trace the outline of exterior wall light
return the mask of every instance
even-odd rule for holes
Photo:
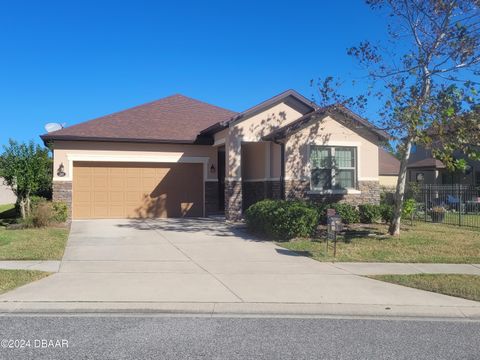
[[[212,164],[210,168],[210,172],[213,173],[215,173],[216,169],[214,165]]]
[[[66,176],[65,169],[63,163],[61,163],[57,171],[57,175],[60,177],[62,177]]]

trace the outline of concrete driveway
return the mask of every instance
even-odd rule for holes
[[[243,304],[247,303],[286,304],[332,304],[460,307],[478,307],[480,303],[441,295],[381,282],[354,275],[332,264],[323,264],[276,246],[270,242],[257,241],[239,228],[232,228],[221,222],[209,219],[166,219],[141,221],[133,220],[112,220],[74,221],[65,254],[58,273],[0,296],[0,302],[93,302],[182,303]]]

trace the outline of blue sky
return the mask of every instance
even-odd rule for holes
[[[360,0],[329,1],[169,1],[44,1],[0,1],[0,144],[5,144],[10,137],[22,141],[33,139],[37,142],[46,122],[64,122],[70,125],[177,93],[183,94],[233,110],[241,111],[286,89],[293,88],[309,97],[312,93],[309,83],[311,79],[332,74],[347,79],[356,66],[346,54],[346,49],[364,39],[375,39],[384,32],[384,19],[373,12]]]

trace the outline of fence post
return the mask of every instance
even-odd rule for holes
[[[424,184],[422,185],[424,196],[424,219],[426,224],[427,222],[427,204],[428,202],[427,197],[427,193],[428,185]]]
[[[459,207],[458,211],[459,213],[459,225],[461,228],[462,224],[462,214],[461,216],[462,211],[462,207],[461,192],[461,185],[459,184],[457,184],[457,195]]]

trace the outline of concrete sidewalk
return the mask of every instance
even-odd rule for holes
[[[335,263],[328,263],[339,269],[347,271],[349,273],[357,275],[378,275],[401,274],[420,274],[424,273],[433,274],[463,274],[480,275],[480,264],[445,264],[423,263],[357,263],[337,262]]]
[[[323,263],[355,275],[367,275],[412,274],[461,274],[480,275],[480,264],[448,264],[426,263],[372,263],[327,262]],[[13,270],[34,270],[50,272],[60,272],[61,261],[37,261],[21,260],[19,261],[0,261],[0,269]],[[109,263],[102,261],[91,261],[86,264],[81,262],[69,261],[64,261],[62,271],[65,272],[74,272],[86,265],[90,266],[88,272],[102,272],[108,268],[110,272],[124,272],[125,268],[124,264],[113,261]],[[128,272],[161,272],[172,266],[168,263],[156,262],[133,262]],[[176,266],[178,270],[188,272],[193,269],[190,263],[181,263]],[[319,267],[320,272],[327,269]]]
[[[0,270],[33,270],[49,272],[54,272],[54,273],[59,271],[61,262],[59,261],[45,261],[23,260],[14,260],[10,261],[0,261]]]
[[[277,313],[294,314],[299,313],[316,314],[375,315],[422,316],[480,317],[480,303],[378,281],[357,275],[361,273],[383,272],[388,270],[400,272],[413,271],[412,265],[421,273],[420,264],[379,264],[373,269],[374,264],[356,264],[322,263],[300,255],[269,242],[263,242],[225,224],[206,219],[169,219],[141,221],[127,220],[73,221],[67,248],[58,273],[0,295],[0,312],[15,311],[147,311],[213,313]]]

